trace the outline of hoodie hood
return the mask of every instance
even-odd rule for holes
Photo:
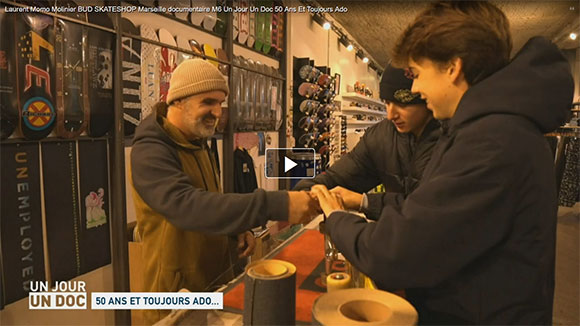
[[[510,63],[484,80],[469,88],[460,101],[456,114],[449,121],[450,127],[459,125],[479,117],[490,114],[511,114],[521,116],[531,121],[544,133],[551,131],[562,125],[565,121],[573,99],[574,84],[569,63],[560,51],[553,43],[542,37],[534,37],[527,42]]]
[[[156,142],[161,141],[172,146],[178,146],[195,150],[201,150],[206,142],[206,139],[201,139],[193,141],[189,141],[180,130],[168,121],[165,116],[166,110],[157,107],[152,114],[151,114],[142,121],[136,129],[135,135],[132,143],[149,139]]]

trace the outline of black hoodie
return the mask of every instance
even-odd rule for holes
[[[431,119],[418,139],[411,133],[402,133],[398,132],[392,121],[384,120],[369,128],[351,152],[343,156],[322,174],[317,175],[314,179],[303,179],[292,190],[309,190],[314,184],[323,184],[329,189],[339,186],[361,193],[366,192],[382,183],[388,192],[367,194],[368,202],[368,207],[361,209],[367,218],[375,220],[380,216],[383,207],[387,205],[398,205],[402,198],[412,192],[418,185],[440,133],[440,125],[437,120]]]
[[[544,38],[530,39],[510,64],[469,89],[461,99],[454,117],[443,124],[443,131],[418,188],[406,198],[401,207],[387,206],[376,224],[344,212],[331,213],[326,224],[337,247],[354,265],[373,279],[380,288],[406,288],[409,300],[418,310],[420,324],[551,324],[554,281],[555,239],[557,208],[555,177],[551,152],[543,134],[561,125],[572,102],[573,84],[569,64],[556,47]]]

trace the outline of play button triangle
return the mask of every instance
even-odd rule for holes
[[[285,157],[284,162],[284,170],[285,174],[287,172],[296,166],[297,166],[297,163],[296,163],[287,157]]]

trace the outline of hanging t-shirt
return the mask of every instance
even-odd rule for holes
[[[247,151],[248,150],[238,148],[234,152],[234,191],[237,193],[250,193],[258,188],[257,183],[253,160],[251,156]]]

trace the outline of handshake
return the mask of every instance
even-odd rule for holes
[[[319,184],[312,187],[310,191],[292,191],[288,192],[289,198],[289,210],[288,221],[293,224],[302,224],[307,223],[319,214],[324,213],[327,217],[333,212],[337,210],[353,210],[357,211],[360,209],[363,195],[339,186],[332,189],[328,190],[326,186]]]

